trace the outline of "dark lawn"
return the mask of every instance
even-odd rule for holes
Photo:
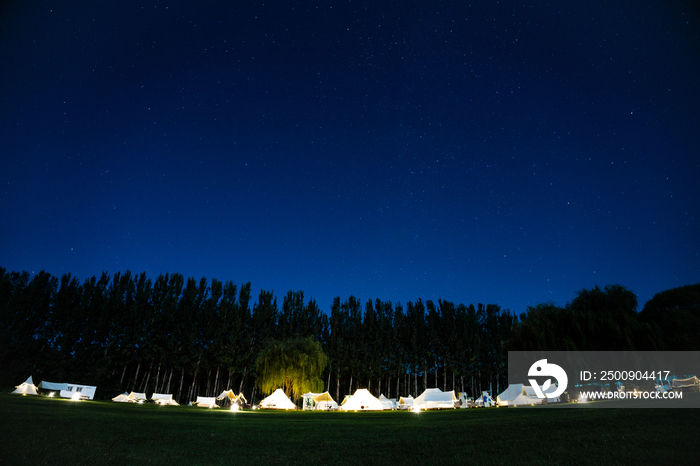
[[[233,413],[229,410],[97,402],[80,402],[42,397],[26,397],[2,394],[0,398],[0,422],[3,432],[0,442],[0,456],[2,464],[103,465],[136,465],[140,464],[201,465],[229,464],[242,465],[299,464],[381,465],[480,464],[622,464],[626,465],[696,463],[700,457],[700,409],[603,409],[599,408],[563,409],[556,407],[498,408],[422,412],[338,413],[247,411]]]

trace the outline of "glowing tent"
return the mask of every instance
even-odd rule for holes
[[[68,383],[57,383],[49,382],[44,380],[40,382],[37,388],[43,390],[59,392],[64,391],[68,391]]]
[[[134,392],[128,393],[124,393],[112,398],[112,401],[117,402],[143,403],[148,400],[145,393],[140,393]]]
[[[131,398],[130,398],[129,394],[125,392],[125,393],[118,395],[111,400],[114,402],[121,402],[132,403],[136,401]]]
[[[147,401],[147,397],[145,393],[141,393],[135,392],[132,391],[129,395],[129,397],[133,400],[138,403],[142,403],[146,401]]]
[[[525,390],[523,384],[510,384],[502,393],[497,396],[497,403],[499,407],[508,406],[513,406],[538,404],[542,401],[535,396],[531,397]]]
[[[32,395],[38,395],[37,388],[33,382],[32,376],[29,376],[27,380],[23,383],[17,386],[15,390],[12,392],[13,394]]]
[[[457,392],[457,397],[459,401],[459,407],[464,409],[465,408],[469,408],[474,406],[474,401],[472,398],[468,397],[466,392]]]
[[[387,398],[382,394],[381,393],[379,399],[378,397],[378,401],[382,406],[384,411],[385,410],[392,410],[396,409],[395,402]]]
[[[283,390],[278,388],[270,395],[260,402],[260,407],[264,409],[272,409],[293,410],[297,408],[289,399],[285,394]]]
[[[488,391],[483,391],[481,396],[480,396],[476,399],[474,403],[476,407],[487,407],[496,406],[496,401],[494,401]]]
[[[199,407],[212,408],[216,408],[220,407],[216,404],[216,397],[207,397],[197,396],[197,400],[193,403]]]
[[[366,389],[359,389],[351,396],[347,396],[338,410],[345,411],[380,411],[384,409],[380,401],[375,397]]]
[[[338,406],[329,393],[330,392],[318,393],[314,393],[310,392],[302,395],[303,401],[303,410],[334,410],[338,408]]]
[[[499,407],[508,406],[529,405],[542,404],[546,402],[542,399],[538,398],[534,390],[531,386],[522,384],[510,384],[503,392],[497,396],[497,403]],[[558,388],[554,383],[543,392],[546,393],[552,393]],[[552,399],[547,399],[547,402],[559,402],[559,397]]]
[[[411,409],[413,405],[414,401],[413,397],[409,395],[405,397],[400,397],[397,403],[397,409],[404,410]]]
[[[237,395],[231,390],[224,390],[216,399],[222,402],[222,406],[227,406],[236,405],[241,408],[244,404],[247,404],[247,401],[242,393]]]
[[[413,407],[414,410],[438,409],[454,409],[457,398],[454,391],[444,392],[437,388],[430,388],[432,389],[427,389],[418,397],[414,400]]]
[[[171,405],[178,406],[179,404],[172,398],[172,394],[165,394],[153,393],[151,400],[160,405]]]

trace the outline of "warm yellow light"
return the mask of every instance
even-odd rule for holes
[[[230,409],[232,412],[236,412],[239,411],[239,406],[237,404],[233,404]]]
[[[55,393],[56,392],[50,392],[48,396],[50,397],[54,397]]]
[[[79,393],[76,393],[71,396],[71,400],[77,401],[80,400],[80,396]]]

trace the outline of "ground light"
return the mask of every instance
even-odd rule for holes
[[[237,404],[232,404],[230,409],[232,412],[236,412],[239,411],[239,408]]]
[[[80,396],[79,393],[76,393],[71,396],[71,400],[75,401],[79,401],[80,400]]]

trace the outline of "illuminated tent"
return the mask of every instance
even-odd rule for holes
[[[240,407],[244,404],[248,404],[242,392],[238,396],[231,390],[224,390],[220,395],[216,397],[216,399],[222,401],[222,406],[229,406],[234,404]]]
[[[131,403],[136,402],[129,395],[129,394],[125,392],[125,393],[118,395],[111,400],[114,402],[122,402]]]
[[[534,390],[531,386],[522,384],[510,384],[502,393],[497,396],[497,404],[502,407],[505,406],[531,405],[544,403],[543,399],[538,398]],[[548,389],[544,390],[544,393],[553,393],[558,387],[553,383]],[[547,402],[559,402],[559,397],[552,399],[547,398]]]
[[[13,394],[32,395],[38,395],[37,388],[33,382],[32,376],[30,376],[25,382],[16,387],[16,389],[12,392]]]
[[[380,411],[384,409],[380,401],[375,397],[366,389],[359,389],[351,396],[347,396],[339,409],[342,411]]]
[[[481,396],[478,397],[475,401],[475,406],[478,407],[489,407],[494,406],[497,404],[496,403],[488,392],[489,391],[483,391]]]
[[[319,410],[338,410],[338,405],[328,392],[323,392],[325,393],[320,394],[314,398],[315,405],[314,409]]]
[[[405,397],[400,397],[397,404],[397,409],[405,410],[407,409],[411,409],[413,405],[414,401],[413,397],[409,395]]]
[[[314,398],[320,395],[321,395],[321,393],[317,393],[309,392],[302,395],[302,409],[305,410],[314,410],[315,408],[315,403]]]
[[[283,390],[278,388],[272,394],[267,397],[260,403],[260,407],[264,409],[278,409],[285,410],[296,409],[296,406],[289,399],[285,394]]]
[[[160,405],[173,405],[175,406],[180,405],[172,398],[172,394],[165,394],[153,393],[151,400]]]
[[[55,391],[59,392],[64,391],[68,391],[68,383],[56,383],[45,381],[41,381],[37,388],[42,390]]]
[[[318,393],[314,393],[310,392],[302,395],[303,401],[303,410],[334,410],[338,408],[338,406],[329,393],[330,392]]]
[[[454,391],[444,392],[437,388],[430,388],[432,389],[427,389],[418,397],[414,400],[413,407],[414,410],[421,409],[419,410],[434,409],[451,409],[455,408],[455,403],[457,399]]]
[[[141,393],[135,392],[132,391],[129,395],[130,398],[136,402],[141,403],[147,401],[147,397],[145,393]]]
[[[457,397],[459,401],[460,406],[459,407],[464,409],[465,408],[473,407],[474,403],[473,399],[469,397],[468,397],[466,392],[458,392]]]
[[[396,409],[395,402],[387,398],[382,394],[381,393],[378,399],[379,403],[383,406],[383,410],[392,410]]]
[[[198,406],[199,407],[212,408],[216,407],[217,408],[220,406],[216,405],[216,397],[206,397],[198,396],[197,399],[194,404]]]
[[[502,393],[497,396],[497,402],[498,406],[514,406],[523,405],[540,404],[542,400],[538,399],[537,396],[530,396],[526,391],[523,384],[510,384]]]

